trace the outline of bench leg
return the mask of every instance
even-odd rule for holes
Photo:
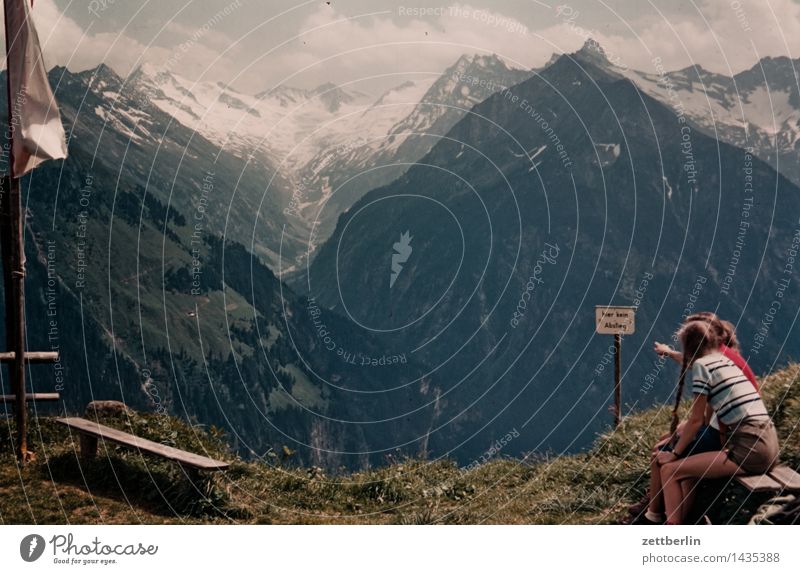
[[[181,468],[191,483],[196,485],[200,483],[203,477],[199,470],[197,468],[186,465],[180,464]]]
[[[98,441],[97,437],[82,433],[80,436],[80,452],[81,458],[85,463],[95,458],[97,454],[98,445]]]

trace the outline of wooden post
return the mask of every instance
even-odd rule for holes
[[[614,335],[615,357],[615,377],[614,398],[615,402],[614,413],[614,424],[615,428],[619,426],[621,419],[621,335],[618,333]]]
[[[5,308],[6,348],[14,353],[14,358],[10,365],[9,374],[13,392],[16,397],[15,405],[16,425],[16,453],[19,460],[24,461],[28,460],[27,439],[25,364],[25,296],[24,291],[25,261],[23,232],[24,220],[18,179],[8,176],[3,178],[2,225],[2,245],[3,275],[5,287]]]
[[[80,456],[82,461],[87,462],[92,460],[97,457],[98,443],[98,437],[85,433],[81,433],[79,438],[80,442]]]
[[[615,371],[613,415],[615,428],[621,424],[621,347],[622,335],[635,333],[635,307],[627,306],[595,306],[596,333],[600,334],[614,334],[614,365]]]

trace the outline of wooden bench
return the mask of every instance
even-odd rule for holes
[[[789,467],[784,465],[778,465],[766,474],[760,475],[743,475],[735,477],[738,482],[750,491],[755,493],[768,492],[776,492],[780,491],[788,493],[800,493],[800,474]]]
[[[98,440],[108,441],[138,450],[138,451],[159,456],[163,458],[177,462],[184,468],[194,471],[220,471],[229,469],[229,464],[224,462],[164,445],[79,417],[57,418],[56,421],[79,433],[81,458],[86,461],[95,458],[97,454]]]

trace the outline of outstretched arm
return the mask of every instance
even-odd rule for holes
[[[679,364],[682,364],[683,356],[681,352],[675,350],[670,346],[666,344],[655,341],[654,346],[654,351],[660,356],[667,356],[675,361]]]

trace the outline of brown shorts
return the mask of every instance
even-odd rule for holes
[[[770,470],[777,462],[779,451],[778,437],[773,422],[768,418],[750,418],[742,421],[729,430],[728,439],[726,446],[729,458],[736,463],[745,471],[751,474],[763,474]]]

